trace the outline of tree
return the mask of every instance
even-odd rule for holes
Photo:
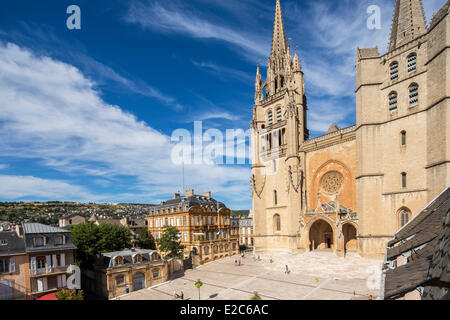
[[[160,251],[168,253],[166,256],[169,257],[174,257],[181,258],[184,247],[181,245],[180,234],[179,230],[173,226],[165,226],[161,238],[157,240],[157,242]]]
[[[98,245],[99,253],[112,252],[116,251],[120,251],[126,248],[131,248],[131,236],[130,232],[126,227],[110,224],[103,224],[98,227]]]
[[[63,289],[61,290],[55,294],[55,296],[57,299],[58,300],[84,300],[84,294],[83,290],[75,290]]]
[[[78,248],[76,255],[76,262],[80,267],[87,268],[92,267],[95,255],[101,253],[119,251],[131,247],[130,232],[126,227],[116,225],[106,224],[98,226],[91,222],[84,224],[80,224],[69,229],[72,234],[72,238],[73,242]]]
[[[152,235],[148,230],[147,228],[143,228],[140,232],[138,236],[137,245],[139,248],[144,249],[156,250],[156,246],[155,241]]]
[[[98,227],[90,221],[89,223],[77,225],[68,229],[72,232],[72,240],[75,245],[78,249],[76,252],[76,264],[82,267],[90,267],[94,261],[94,257],[99,251],[98,242],[99,238]]]

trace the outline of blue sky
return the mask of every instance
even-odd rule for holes
[[[263,77],[271,43],[275,0],[168,0],[164,1],[142,0],[123,1],[115,0],[46,0],[34,1],[16,0],[0,2],[0,201],[60,201],[157,203],[182,189],[182,168],[170,160],[171,145],[170,138],[174,130],[181,128],[193,131],[193,121],[203,121],[203,129],[248,129],[252,114],[256,62],[261,60]],[[309,108],[308,119],[312,136],[322,135],[332,122],[344,127],[355,123],[355,76],[354,67],[356,48],[378,46],[381,53],[386,52],[395,0],[281,0],[287,33],[291,39],[291,51],[297,45],[305,74]],[[251,208],[250,169],[248,165],[185,165],[185,185],[199,193],[212,190],[214,197],[234,209],[247,209]],[[81,7],[81,30],[68,30],[66,26],[66,8],[73,3]],[[367,9],[371,5],[379,5],[381,9],[381,30],[366,29]],[[444,4],[446,0],[424,0],[427,21]]]

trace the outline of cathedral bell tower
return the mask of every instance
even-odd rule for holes
[[[281,249],[288,251],[296,249],[296,234],[299,217],[304,206],[302,193],[303,187],[298,184],[303,184],[304,158],[300,151],[300,147],[308,136],[306,117],[307,108],[303,74],[297,52],[292,59],[289,43],[287,39],[280,2],[276,0],[276,4],[271,54],[268,59],[266,81],[262,80],[260,65],[257,66],[255,85],[255,103],[253,109],[253,118],[251,123],[252,133],[251,137],[252,145],[252,174],[251,183],[252,187],[255,230],[256,235],[255,244],[257,250],[272,247],[277,243],[281,243]]]

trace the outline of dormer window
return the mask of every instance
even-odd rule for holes
[[[64,236],[62,235],[57,235],[55,238],[55,245],[58,246],[63,245],[64,243]]]
[[[390,79],[391,81],[398,80],[398,66],[399,66],[398,62],[394,61],[390,66]]]
[[[392,113],[396,112],[398,108],[397,105],[397,97],[398,97],[396,92],[391,92],[389,95],[389,109],[391,113]]]
[[[407,59],[408,67],[408,73],[412,73],[416,71],[417,69],[417,54],[415,53],[413,53],[409,55]]]
[[[34,246],[37,247],[44,247],[45,245],[45,237],[41,236],[43,237],[35,237],[34,240]]]
[[[135,254],[134,261],[135,264],[142,263],[142,256],[140,254],[137,254],[136,256]]]
[[[120,256],[118,258],[117,256],[114,260],[114,266],[119,266],[124,264],[124,258]]]

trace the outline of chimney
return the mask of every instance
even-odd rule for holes
[[[211,191],[207,192],[205,192],[204,191],[203,196],[207,198],[211,198]]]
[[[186,190],[186,197],[193,197],[194,195],[194,189],[188,189],[190,190]]]
[[[180,197],[180,193],[175,193],[173,199],[179,199]]]

